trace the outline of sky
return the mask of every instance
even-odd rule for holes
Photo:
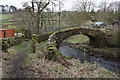
[[[0,0],[0,5],[6,5],[6,4],[10,6],[12,5],[18,8],[22,8],[23,3],[31,0]],[[70,10],[71,9],[73,4],[76,0],[63,0],[64,6],[62,6],[64,10]],[[104,1],[102,0],[93,0],[92,1],[96,3],[94,4],[98,4],[102,1]],[[104,0],[105,1],[111,2],[114,1],[120,1],[120,0]]]

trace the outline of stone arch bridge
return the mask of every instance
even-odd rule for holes
[[[90,40],[89,43],[89,45],[93,45],[97,47],[104,47],[109,45],[109,31],[100,29],[90,28],[72,28],[68,29],[56,32],[50,35],[48,40],[48,44],[50,44],[51,46],[51,44],[57,47],[58,48],[60,43],[65,39],[73,35],[82,34],[88,36]]]

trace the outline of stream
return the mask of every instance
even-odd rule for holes
[[[74,48],[69,45],[61,43],[59,46],[59,51],[64,55],[62,56],[72,57],[76,59],[79,59],[80,61],[80,62],[84,63],[84,61],[85,59],[90,62],[93,62],[94,64],[95,61],[101,66],[105,69],[109,71],[116,72],[120,72],[120,63],[116,61],[116,62],[111,60],[107,60],[100,55],[96,54],[92,55],[92,56],[88,54],[90,53],[88,53],[76,48]]]

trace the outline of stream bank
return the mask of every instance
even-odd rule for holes
[[[113,72],[119,73],[120,71],[120,62],[109,60],[108,60],[101,55],[99,54],[92,54],[94,53],[90,54],[89,52],[84,52],[84,51],[79,49],[79,48],[74,47],[64,43],[61,43],[59,47],[59,50],[63,55],[68,57],[72,57],[76,59],[80,60],[81,63],[84,63],[85,61],[85,60],[89,62],[95,63],[96,62],[105,69]]]
[[[106,70],[117,73],[118,75],[120,72],[120,61],[118,57],[119,57],[119,48],[98,48],[88,45],[89,43],[89,39],[85,36],[84,38],[84,35],[75,35],[73,36],[72,36],[66,39],[61,43],[60,43],[59,47],[59,51],[64,55],[62,56],[72,57],[76,59],[80,60],[81,63],[85,63],[83,62],[87,61],[91,63],[93,63],[97,62],[100,66]]]

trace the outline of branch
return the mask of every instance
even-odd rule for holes
[[[32,9],[34,13],[34,2],[32,0],[31,4],[32,2]]]
[[[44,9],[44,7],[45,9],[50,2],[49,2],[44,6],[43,7],[40,11],[41,13]]]
[[[32,8],[27,9],[29,10],[29,12],[31,15],[32,16],[36,18],[36,17],[32,12],[30,9]]]

